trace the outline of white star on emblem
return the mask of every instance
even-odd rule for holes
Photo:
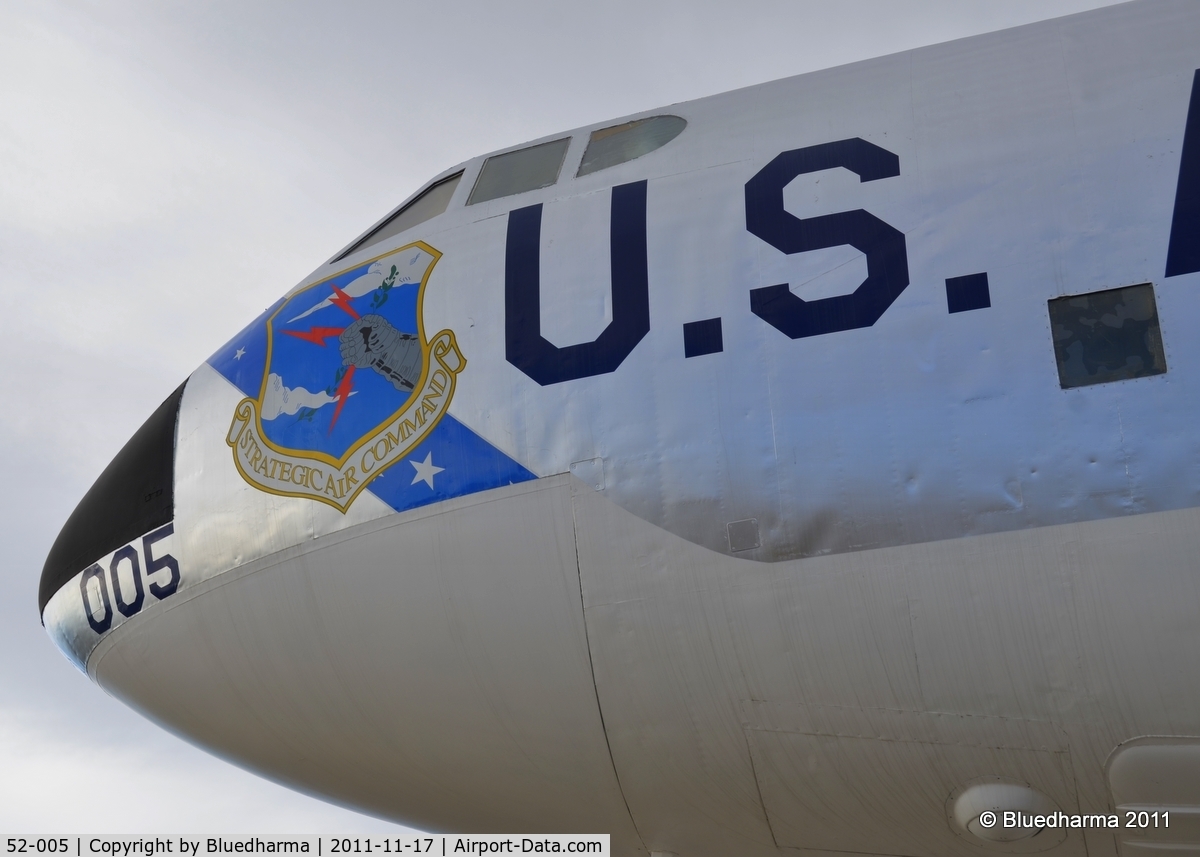
[[[442,472],[446,469],[432,464],[432,452],[428,452],[423,462],[414,461],[410,459],[409,463],[415,468],[416,474],[410,484],[414,485],[420,481],[424,481],[432,490],[434,487],[434,476],[438,473]]]
[[[238,348],[234,356],[235,360],[239,360],[244,356],[245,352],[245,348]]]

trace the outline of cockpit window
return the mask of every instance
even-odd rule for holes
[[[462,176],[461,171],[431,185],[414,199],[339,256],[333,261],[338,261],[359,250],[391,238],[419,224],[431,219],[445,211]]]
[[[541,188],[552,185],[557,181],[570,138],[561,139],[490,157],[485,161],[468,201],[469,205]]]
[[[593,132],[576,175],[583,176],[633,160],[660,148],[682,133],[688,123],[683,118],[671,115],[661,115],[633,121]]]

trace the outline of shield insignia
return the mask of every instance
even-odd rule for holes
[[[466,365],[450,329],[426,338],[421,307],[426,283],[441,253],[419,241],[294,292],[266,320],[266,360],[258,396],[238,403],[227,438],[238,470],[248,483],[271,494],[311,498],[345,511],[370,480],[407,455],[429,434],[445,414],[454,393],[456,376]]]

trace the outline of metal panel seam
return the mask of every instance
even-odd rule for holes
[[[599,692],[595,676],[595,667],[590,638],[586,607],[583,594],[582,574],[578,546],[578,527],[576,517],[576,505],[572,496],[571,509],[573,546],[576,559],[576,568],[579,587],[581,611],[588,657],[589,668],[596,700],[602,731],[618,789],[630,819],[631,824],[643,849],[648,850],[623,788],[611,747]]]

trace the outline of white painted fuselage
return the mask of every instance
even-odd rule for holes
[[[191,375],[175,407],[171,515],[54,574],[42,616],[60,648],[104,688],[163,725],[238,764],[312,794],[431,830],[611,833],[614,853],[964,855],[987,851],[1097,856],[1200,849],[1200,338],[1200,5],[1184,0],[1143,1],[797,77],[569,132],[456,166],[302,282]],[[968,789],[996,784],[1066,816],[1170,809],[1169,829],[1049,828],[997,839],[965,824]]]

